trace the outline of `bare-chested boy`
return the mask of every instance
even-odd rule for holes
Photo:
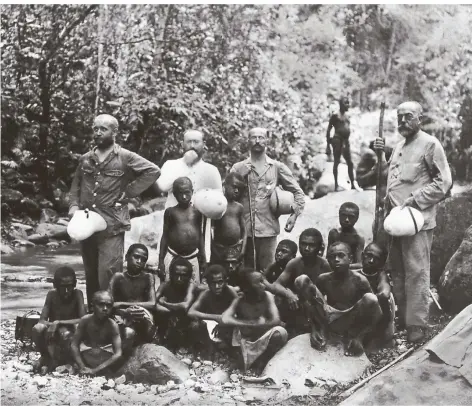
[[[191,279],[192,271],[192,265],[188,260],[177,256],[171,263],[169,269],[169,279],[161,284],[158,289],[156,295],[157,304],[156,305],[159,320],[158,325],[158,333],[160,342],[168,348],[174,351],[183,346],[189,346],[189,338],[192,339],[192,330],[199,331],[200,327],[200,323],[193,320],[187,315],[188,310],[199,292],[198,287]]]
[[[178,203],[177,205],[166,209],[164,213],[164,221],[163,230],[160,247],[158,273],[161,280],[168,279],[169,267],[172,260],[178,256],[189,260],[193,268],[192,279],[200,284],[200,268],[203,269],[205,265],[205,254],[204,239],[202,233],[202,215],[195,209],[191,203],[191,199],[193,194],[193,186],[191,180],[187,177],[178,177],[173,184],[173,193]]]
[[[345,355],[354,356],[361,355],[364,351],[362,340],[365,334],[373,329],[381,316],[381,311],[377,298],[372,292],[369,282],[362,274],[349,268],[352,256],[349,245],[342,242],[334,242],[328,249],[328,259],[332,272],[320,275],[315,284],[305,275],[298,277],[295,282],[296,289],[302,302],[311,325],[311,346],[320,350],[325,348],[327,332],[332,332],[343,335],[345,348]]]
[[[362,254],[364,247],[365,241],[363,237],[359,235],[355,227],[359,217],[359,208],[355,203],[349,202],[344,202],[339,209],[339,219],[340,227],[331,229],[328,235],[328,246],[338,241],[343,242],[349,245],[353,256],[353,262],[350,266],[351,269],[358,269],[362,268]]]
[[[62,362],[66,362],[69,354],[68,348],[76,327],[82,317],[86,314],[83,294],[81,290],[76,289],[76,275],[74,270],[69,267],[66,266],[58,268],[55,272],[53,285],[54,289],[48,292],[40,317],[39,322],[33,327],[32,336],[34,342],[41,355],[40,359],[33,366],[35,371],[42,369],[46,369],[51,371]]]
[[[230,306],[222,315],[222,324],[234,327],[232,345],[240,347],[245,371],[252,367],[260,373],[267,363],[286,342],[288,336],[286,330],[280,326],[279,313],[272,294],[265,291],[262,274],[250,268],[245,268],[240,272],[239,281],[242,294],[233,300]]]
[[[152,274],[144,272],[145,265],[148,259],[148,250],[146,246],[142,244],[132,244],[129,248],[125,257],[127,264],[127,270],[122,273],[115,273],[110,282],[109,290],[114,300],[114,312],[116,317],[122,319],[125,326],[133,329],[136,334],[136,340],[135,344],[146,342],[151,342],[155,331],[155,325],[152,313],[155,309],[156,302],[156,298],[154,278]]]
[[[394,331],[395,305],[387,273],[385,272],[384,267],[387,257],[386,252],[377,243],[370,243],[364,250],[362,257],[362,262],[363,268],[358,271],[366,277],[370,284],[372,290],[377,296],[378,301],[382,311],[382,316],[372,333],[374,339],[381,344],[386,343],[390,344],[393,337]]]
[[[123,338],[120,334],[120,331],[117,323],[111,318],[111,314],[113,307],[113,301],[112,297],[108,291],[99,291],[94,294],[92,303],[93,313],[85,316],[81,318],[71,344],[71,350],[73,357],[77,364],[81,373],[91,375],[100,374],[106,374],[116,367],[118,362],[122,359],[123,353],[130,348],[134,340],[134,331],[128,328],[123,331]]]
[[[226,268],[221,265],[213,264],[207,268],[205,275],[209,288],[201,292],[197,299],[190,308],[188,312],[188,317],[196,318],[204,321],[206,327],[201,341],[209,342],[208,338],[215,343],[231,346],[232,332],[232,328],[222,325],[222,313],[227,310],[231,304],[238,296],[236,289],[228,285],[228,273]]]
[[[211,263],[223,265],[227,269],[230,285],[236,283],[236,274],[243,260],[246,247],[247,238],[247,234],[244,216],[244,210],[243,206],[239,201],[245,188],[245,184],[243,176],[236,172],[232,172],[225,178],[224,191],[228,204],[227,209],[223,217],[219,220],[214,220],[213,223],[214,234],[211,247]]]
[[[291,240],[286,239],[279,242],[275,252],[275,262],[262,272],[263,273],[268,282],[272,284],[277,280],[284,270],[289,261],[295,258],[298,250],[297,244]]]

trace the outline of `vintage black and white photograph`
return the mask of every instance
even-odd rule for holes
[[[1,6],[1,358],[1,404],[7,406],[82,405],[361,406],[472,405],[472,6],[455,4],[53,4],[13,4]]]

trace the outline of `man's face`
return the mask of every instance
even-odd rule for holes
[[[132,252],[128,254],[127,259],[127,268],[128,272],[133,274],[137,274],[143,270],[146,263],[148,259],[148,255],[146,251],[141,248],[135,248]]]
[[[174,188],[173,192],[175,197],[180,206],[188,207],[190,203],[193,193],[193,187],[191,183],[189,182],[185,182],[187,183],[178,184],[176,188]]]
[[[104,319],[110,317],[113,306],[113,301],[111,297],[108,293],[104,293],[95,297],[93,305],[93,311],[95,316],[100,319]]]
[[[350,102],[348,98],[342,98],[340,101],[340,107],[346,109],[344,110],[348,110],[350,106]]]
[[[93,128],[94,136],[94,142],[96,146],[100,149],[105,149],[113,145],[115,137],[115,131],[112,124],[106,120],[102,118],[97,118],[94,122]]]
[[[213,275],[208,282],[209,288],[211,292],[215,295],[221,295],[223,291],[223,290],[227,284],[226,278],[221,273],[219,274]]]
[[[321,248],[321,243],[316,237],[304,235],[300,237],[299,244],[299,251],[303,258],[315,258],[318,254]]]
[[[64,277],[60,278],[58,285],[56,287],[57,293],[58,291],[59,296],[62,300],[67,301],[71,299],[72,298],[75,287],[74,278],[71,276],[67,276],[69,277]]]
[[[275,254],[275,259],[277,263],[284,266],[285,265],[293,258],[295,257],[295,255],[290,249],[288,246],[281,244],[280,243],[277,247]]]
[[[336,274],[341,274],[346,272],[349,270],[349,266],[351,262],[351,255],[347,247],[342,245],[337,245],[329,249],[328,248],[327,258],[328,262],[332,271]]]
[[[364,251],[362,255],[362,265],[365,270],[377,271],[383,266],[382,253],[381,248],[374,246],[368,246]]]
[[[262,275],[258,272],[253,272],[249,277],[249,288],[250,292],[248,293],[253,293],[254,295],[259,297],[263,295],[265,291],[265,287],[263,283],[263,279]]]
[[[185,133],[183,142],[184,152],[186,152],[190,150],[194,150],[198,155],[201,158],[204,152],[204,147],[203,134],[198,131],[189,131]]]
[[[250,149],[252,152],[261,153],[265,151],[267,143],[267,131],[264,129],[253,129],[248,133],[249,145]]]
[[[358,220],[359,214],[356,209],[350,208],[344,208],[339,211],[339,221],[342,229],[344,230],[348,230],[352,229],[357,222]]]
[[[238,201],[241,197],[243,189],[243,186],[239,184],[240,183],[233,180],[226,183],[224,187],[225,191],[225,195],[229,201]]]
[[[170,278],[172,283],[176,285],[181,287],[183,286],[187,286],[190,280],[191,274],[191,270],[189,270],[186,266],[182,265],[177,265],[174,270],[175,271],[171,272]]]
[[[416,134],[420,130],[421,124],[421,114],[415,106],[408,103],[404,103],[398,107],[397,111],[397,115],[398,131],[403,137],[408,138]]]

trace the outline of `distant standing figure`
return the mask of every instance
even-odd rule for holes
[[[460,137],[460,141],[461,149],[464,151],[472,146],[472,97],[470,89],[465,89],[465,96],[463,101],[458,115],[459,119],[462,123],[461,133]]]
[[[90,310],[93,294],[99,290],[107,290],[110,279],[115,272],[122,272],[124,249],[124,233],[131,228],[127,202],[129,198],[138,196],[153,184],[159,176],[160,171],[157,166],[135,153],[127,150],[116,144],[115,140],[118,129],[118,121],[113,116],[105,114],[96,117],[93,126],[95,147],[80,158],[74,177],[70,191],[70,197],[69,216],[72,217],[76,210],[88,208],[100,214],[105,219],[108,229],[94,234],[81,242],[81,252],[85,270],[87,299],[88,305]]]
[[[350,119],[347,113],[350,106],[349,99],[346,97],[342,97],[339,102],[339,112],[332,114],[330,118],[327,133],[327,144],[326,153],[329,157],[331,154],[331,144],[333,147],[333,154],[334,160],[333,171],[335,183],[335,191],[339,191],[338,178],[338,168],[342,154],[348,167],[348,172],[351,183],[351,188],[355,190],[354,179],[354,167],[351,156],[349,137],[350,135]],[[330,136],[331,130],[333,127],[335,131],[333,138]]]

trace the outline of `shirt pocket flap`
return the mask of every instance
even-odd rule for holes
[[[407,182],[413,182],[417,179],[421,169],[421,164],[417,163],[406,163],[402,165],[400,177],[401,180]]]
[[[124,172],[121,170],[106,170],[108,171],[104,171],[104,175],[109,176],[116,177],[120,177],[124,175]]]

